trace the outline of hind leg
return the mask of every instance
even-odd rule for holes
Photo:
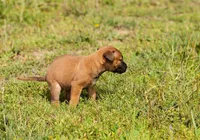
[[[50,88],[51,96],[51,104],[57,106],[59,106],[60,102],[59,100],[61,89],[60,85],[56,82],[51,83],[49,84]]]

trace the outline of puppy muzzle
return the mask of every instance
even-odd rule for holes
[[[126,63],[122,61],[120,65],[119,64],[118,68],[113,71],[114,73],[118,73],[121,74],[125,72],[126,72],[127,66],[127,64]]]

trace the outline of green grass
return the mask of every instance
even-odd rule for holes
[[[200,135],[200,81],[200,13],[198,0],[183,0],[179,1],[173,0],[125,0],[103,0],[99,1],[87,0],[69,0],[65,1],[57,0],[36,0],[32,1],[18,0],[11,0],[7,1],[0,1],[0,121],[0,139],[34,139],[50,140],[55,139],[62,140],[67,139],[74,140],[79,139],[88,140],[101,139],[99,140],[112,139],[129,140],[140,139],[144,140],[151,139],[199,139]],[[99,46],[112,45],[121,50],[128,65],[128,71],[122,75],[106,73],[99,79],[96,86],[98,94],[98,100],[93,102],[82,96],[79,104],[76,109],[71,109],[63,101],[59,109],[51,106],[49,100],[49,91],[46,83],[28,82],[17,81],[16,77],[21,76],[25,76],[44,75],[48,66],[56,56],[64,54],[87,55],[94,52]]]

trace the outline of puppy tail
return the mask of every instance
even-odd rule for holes
[[[17,77],[18,80],[29,81],[34,81],[45,82],[46,80],[46,78],[44,77]]]

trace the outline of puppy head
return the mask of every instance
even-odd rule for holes
[[[116,73],[119,73],[120,74],[125,72],[127,68],[127,64],[123,61],[123,57],[120,51],[117,49],[111,46],[107,46],[109,47],[104,47],[99,49],[99,51],[103,52],[102,53],[103,65],[104,65],[106,70],[109,71]]]

